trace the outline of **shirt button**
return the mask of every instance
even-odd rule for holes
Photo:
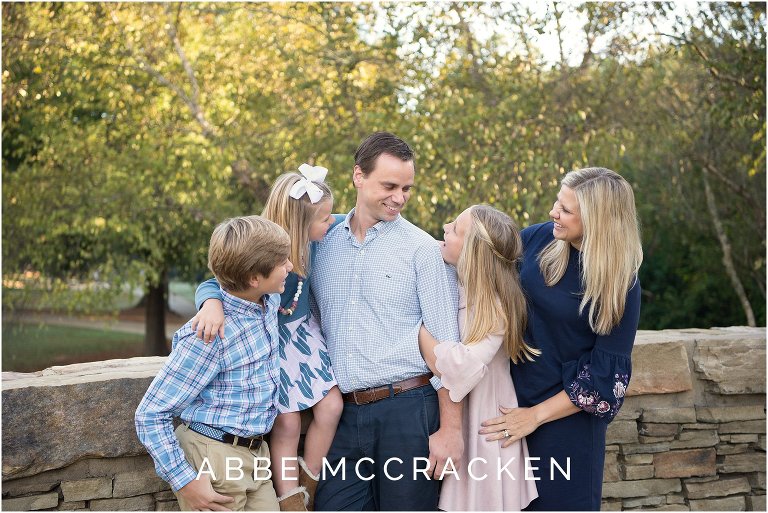
[[[349,301],[351,302],[349,303],[353,305],[357,303],[356,302],[355,300],[351,300],[353,301]]]
[[[365,251],[364,250],[360,250],[360,255],[364,255]]]

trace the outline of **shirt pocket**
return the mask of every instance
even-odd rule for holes
[[[420,311],[415,276],[411,273],[386,269],[379,269],[369,273],[364,283],[362,294],[368,306],[378,312],[385,319],[395,320],[400,316],[420,316]]]

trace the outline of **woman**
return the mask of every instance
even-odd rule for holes
[[[567,173],[550,215],[554,221],[529,227],[522,231],[524,251],[520,278],[528,300],[528,322],[525,339],[528,344],[542,353],[532,362],[523,361],[510,366],[520,408],[500,408],[502,415],[486,421],[479,432],[489,440],[505,439],[504,446],[526,436],[532,462],[540,496],[529,505],[528,510],[600,510],[606,427],[621,407],[631,371],[630,358],[639,318],[640,286],[637,275],[642,259],[642,249],[632,187],[619,175],[605,168],[587,168]]]

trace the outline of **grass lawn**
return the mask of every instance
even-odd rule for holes
[[[109,314],[134,307],[143,296],[141,288],[124,288],[115,295],[106,297],[102,294],[80,290],[60,290],[55,293],[46,292],[42,290],[31,288],[20,290],[3,287],[4,297],[3,304],[12,305],[19,310],[42,311],[54,311],[75,314],[81,313],[96,314]],[[184,282],[173,281],[169,282],[169,293],[173,296],[178,296],[194,306],[194,297],[197,284]]]
[[[115,358],[126,358],[142,355],[143,335],[114,331],[64,326],[54,326],[29,323],[18,323],[4,322],[2,326],[2,371],[32,372],[56,365],[62,365]]]

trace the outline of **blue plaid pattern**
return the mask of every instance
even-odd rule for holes
[[[349,222],[354,213],[354,208],[341,222],[337,222],[316,248],[311,277],[311,291],[327,344],[332,365],[340,389],[343,393],[396,382],[429,372],[419,352],[418,333],[422,322],[439,341],[459,342],[457,318],[458,298],[455,270],[443,262],[438,244],[432,237],[400,216],[392,222],[380,222],[368,230],[364,241],[360,243],[351,232]],[[441,386],[438,378],[432,378],[435,389]]]
[[[173,339],[173,349],[166,362],[149,387],[136,412],[135,421],[138,436],[154,460],[158,475],[172,486],[174,492],[196,478],[197,472],[187,461],[173,433],[172,418],[178,416],[187,423],[199,422],[237,436],[250,437],[270,432],[276,415],[276,395],[279,379],[277,313],[280,295],[276,294],[265,296],[265,308],[221,291],[226,322],[224,342],[218,337],[209,346],[201,342],[191,328],[191,320],[177,331]]]

